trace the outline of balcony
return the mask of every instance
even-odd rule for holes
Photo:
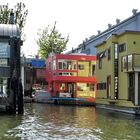
[[[140,54],[131,54],[129,55],[123,56],[122,59],[122,71],[125,72],[134,72],[135,71],[140,72]]]

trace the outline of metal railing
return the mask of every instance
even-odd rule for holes
[[[140,54],[128,54],[130,55],[123,56],[122,59],[122,71],[125,72],[140,71]]]

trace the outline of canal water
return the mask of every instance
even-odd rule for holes
[[[25,110],[24,115],[6,115],[0,114],[0,140],[140,140],[140,117],[126,114],[111,112],[99,109],[95,109],[94,107],[72,106],[51,105],[47,104],[25,104]]]

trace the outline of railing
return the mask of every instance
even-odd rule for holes
[[[122,59],[122,71],[125,72],[140,71],[140,54],[131,54],[129,55],[123,56]]]

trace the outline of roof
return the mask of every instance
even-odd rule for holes
[[[53,57],[55,59],[62,59],[75,60],[87,60],[85,61],[94,60],[92,61],[96,60],[96,56],[94,55],[93,55],[79,54],[81,53],[77,54],[55,54]],[[48,59],[52,59],[52,57],[48,57],[50,58]]]
[[[96,40],[102,36],[106,35],[110,33],[113,34],[116,29],[117,31],[117,27],[118,27],[128,22],[132,21],[132,19],[135,19],[136,21],[136,18],[139,14],[140,16],[140,12],[137,12],[137,13],[133,15],[128,18],[117,24],[112,26],[112,27],[107,29],[99,34],[96,35],[92,37],[89,37],[91,38],[84,43],[86,44],[91,43],[91,42]]]
[[[8,37],[15,36],[20,36],[20,31],[18,25],[10,24],[0,24],[0,36],[6,37],[7,35]]]
[[[113,35],[119,36],[118,37],[123,35],[127,33],[136,34],[140,34],[140,31],[126,30],[125,30],[119,34],[112,34],[114,33],[110,34],[110,36],[108,37],[111,37]],[[109,38],[107,38],[107,39],[101,42],[94,47],[96,48],[104,44],[105,42],[106,44],[106,42]]]
[[[114,31],[118,29],[116,28],[128,22],[131,22],[134,18],[135,20],[137,16],[140,15],[140,12],[137,12],[137,13],[131,16],[117,24],[112,26],[112,27],[107,29],[99,34],[95,35],[92,35],[88,40],[84,42],[85,44],[86,45],[102,37],[102,36],[106,36],[105,35],[114,33]],[[80,46],[72,50],[74,51],[83,47],[79,45]],[[101,44],[97,44],[96,47],[99,45]],[[70,51],[67,53],[72,53]]]

